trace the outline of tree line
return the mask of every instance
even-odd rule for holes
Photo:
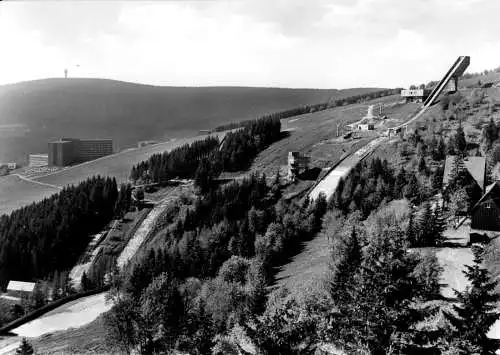
[[[116,215],[127,209],[130,198],[125,196],[130,192],[124,184],[119,193],[116,180],[97,176],[86,180],[78,185],[65,187],[58,193],[37,203],[32,204],[0,217],[0,284],[3,289],[9,280],[23,280],[42,279],[54,274],[71,268],[85,249],[93,233],[97,233]]]
[[[248,122],[243,129],[227,133],[222,143],[215,137],[208,137],[203,140],[181,146],[171,151],[153,155],[146,161],[140,162],[132,168],[130,179],[134,182],[147,182],[164,183],[173,178],[195,178],[196,185],[206,192],[215,178],[219,176],[222,171],[238,171],[247,168],[251,163],[254,157],[266,147],[281,137],[281,123],[277,117],[264,117],[259,119]]]

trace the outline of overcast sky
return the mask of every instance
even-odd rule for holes
[[[103,2],[90,0],[74,2],[0,2],[0,84],[51,77],[62,77],[66,67],[71,77],[100,77],[158,85],[192,86],[225,85],[327,88],[370,87],[396,87],[438,79],[458,55],[471,55],[470,72],[500,67],[500,0],[299,0],[193,1],[118,2],[114,1]]]

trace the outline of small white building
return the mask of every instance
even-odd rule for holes
[[[405,98],[406,102],[420,102],[420,103],[426,100],[426,99],[430,94],[430,90],[424,89],[403,89],[401,92],[401,97]]]
[[[358,124],[357,128],[359,129],[357,130],[364,131],[373,130],[375,129],[375,125],[372,123],[364,123],[362,124]]]
[[[20,302],[23,296],[30,296],[34,291],[36,284],[32,282],[16,281],[11,280],[8,284],[6,293],[0,296],[1,299],[12,302]]]
[[[29,167],[41,167],[48,166],[49,164],[49,159],[48,154],[30,154],[29,157]]]

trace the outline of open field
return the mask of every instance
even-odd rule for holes
[[[92,322],[82,327],[55,332],[38,337],[31,340],[37,354],[43,355],[54,354],[113,354],[106,341],[103,316],[100,316]]]
[[[50,196],[55,193],[59,192],[59,189],[41,185],[21,179],[17,176],[12,175],[8,176],[0,177],[0,215],[4,214],[8,214],[14,210],[21,207]]]
[[[324,277],[328,271],[330,255],[330,245],[326,235],[320,234],[304,245],[304,250],[299,254],[293,257],[290,262],[280,267],[275,278],[277,287],[286,287],[295,296],[300,298],[308,294],[309,291],[316,290],[322,288]]]
[[[340,90],[292,89],[239,87],[163,87],[100,79],[68,78],[70,79],[47,79],[0,86],[0,125],[19,125],[26,128],[20,134],[15,132],[8,137],[2,136],[0,143],[0,161],[25,161],[27,154],[47,152],[47,142],[62,137],[86,138],[90,137],[113,138],[116,148],[121,149],[137,146],[137,142],[150,139],[164,141],[168,138],[178,138],[196,134],[202,129],[210,129],[222,124],[253,118],[268,113],[305,105],[325,102],[332,98],[339,98],[369,92],[375,90],[367,88]]]
[[[287,164],[287,156],[289,151],[298,151],[311,157],[311,167],[327,168],[333,165],[345,152],[354,151],[362,147],[370,140],[377,136],[378,132],[358,132],[359,138],[347,140],[337,139],[336,135],[338,124],[340,137],[349,131],[345,126],[358,121],[366,115],[368,106],[381,102],[386,105],[400,102],[399,94],[368,101],[364,103],[350,105],[298,116],[282,121],[282,129],[291,132],[288,136],[275,143],[259,154],[251,167],[252,171],[264,172],[268,175],[274,174],[277,169]],[[396,118],[402,120],[407,119],[406,113],[413,110],[413,105],[393,105],[387,114],[389,118]]]

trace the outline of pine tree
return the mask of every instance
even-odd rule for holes
[[[383,229],[380,234],[373,238],[364,250],[361,265],[352,285],[353,292],[352,297],[353,301],[343,307],[343,318],[339,324],[335,337],[344,345],[355,342],[356,346],[363,345],[368,348],[370,354],[387,354],[389,349],[393,349],[393,353],[406,353],[400,348],[405,345],[400,340],[400,336],[404,336],[410,325],[417,320],[413,317],[410,310],[410,301],[414,296],[416,286],[415,279],[412,274],[415,265],[406,250],[406,238],[403,231],[396,227]],[[346,351],[351,354],[355,351]]]
[[[400,199],[403,195],[403,190],[407,183],[406,175],[406,171],[403,167],[399,172],[396,177],[396,182],[395,180],[393,195],[395,199]]]
[[[432,210],[429,202],[427,200],[423,205],[420,212],[416,222],[417,227],[416,236],[416,246],[429,246],[434,245],[434,236],[433,215]]]
[[[419,173],[423,173],[421,174],[427,175],[428,169],[427,171],[427,166],[425,160],[425,159],[422,155],[419,159],[418,165],[418,169]]]
[[[490,117],[490,120],[488,124],[483,130],[483,144],[485,148],[485,151],[490,150],[493,144],[499,137],[499,135],[498,128],[493,119],[493,117]]]
[[[439,161],[443,160],[445,158],[446,154],[446,144],[443,138],[441,137],[438,142],[436,149],[434,152],[433,157],[434,160]]]
[[[435,246],[442,244],[444,241],[443,233],[446,229],[446,221],[443,214],[442,208],[440,207],[438,202],[436,202],[436,206],[433,212],[432,220],[433,234],[433,241]]]
[[[81,282],[80,282],[82,290],[84,291],[88,291],[92,289],[93,287],[92,283],[88,276],[86,272],[84,271],[81,277]]]
[[[20,345],[16,350],[16,354],[23,355],[29,355],[34,354],[34,350],[32,346],[27,340],[26,338],[23,338]]]
[[[354,285],[354,278],[361,264],[362,258],[362,251],[354,225],[350,234],[351,235],[346,236],[345,240],[332,257],[334,264],[331,265],[332,276],[329,282],[329,288],[330,294],[336,305],[340,307],[348,306],[350,300],[352,302],[351,295],[352,288]]]
[[[416,244],[416,235],[417,231],[416,230],[415,219],[413,211],[410,211],[408,226],[406,234],[407,235],[407,239],[412,246]]]
[[[500,317],[500,313],[496,311],[496,303],[500,300],[500,296],[494,290],[499,281],[493,280],[487,269],[482,266],[483,256],[484,251],[481,247],[473,248],[474,258],[474,265],[470,266],[466,264],[466,270],[463,271],[471,285],[462,292],[455,291],[459,305],[454,305],[454,310],[457,315],[445,312],[446,317],[457,331],[452,336],[468,341],[472,346],[481,349],[480,354],[494,354],[497,347],[487,336],[489,329]]]
[[[416,203],[420,202],[420,192],[419,183],[417,178],[415,174],[411,174],[409,180],[403,189],[403,196],[413,202]]]
[[[196,171],[194,181],[196,186],[200,188],[202,194],[208,193],[212,186],[214,177],[210,161],[207,159],[202,159],[199,163],[198,167]]]
[[[471,181],[471,177],[465,166],[464,160],[462,156],[459,154],[454,157],[453,162],[452,168],[449,177],[449,181],[447,189],[450,193],[467,186]]]
[[[460,124],[456,131],[454,139],[455,147],[457,154],[462,155],[464,155],[466,151],[467,145],[467,143],[462,125]]]
[[[277,169],[275,177],[271,186],[271,192],[272,198],[276,201],[280,199],[282,195],[281,192],[281,177],[279,169]]]

